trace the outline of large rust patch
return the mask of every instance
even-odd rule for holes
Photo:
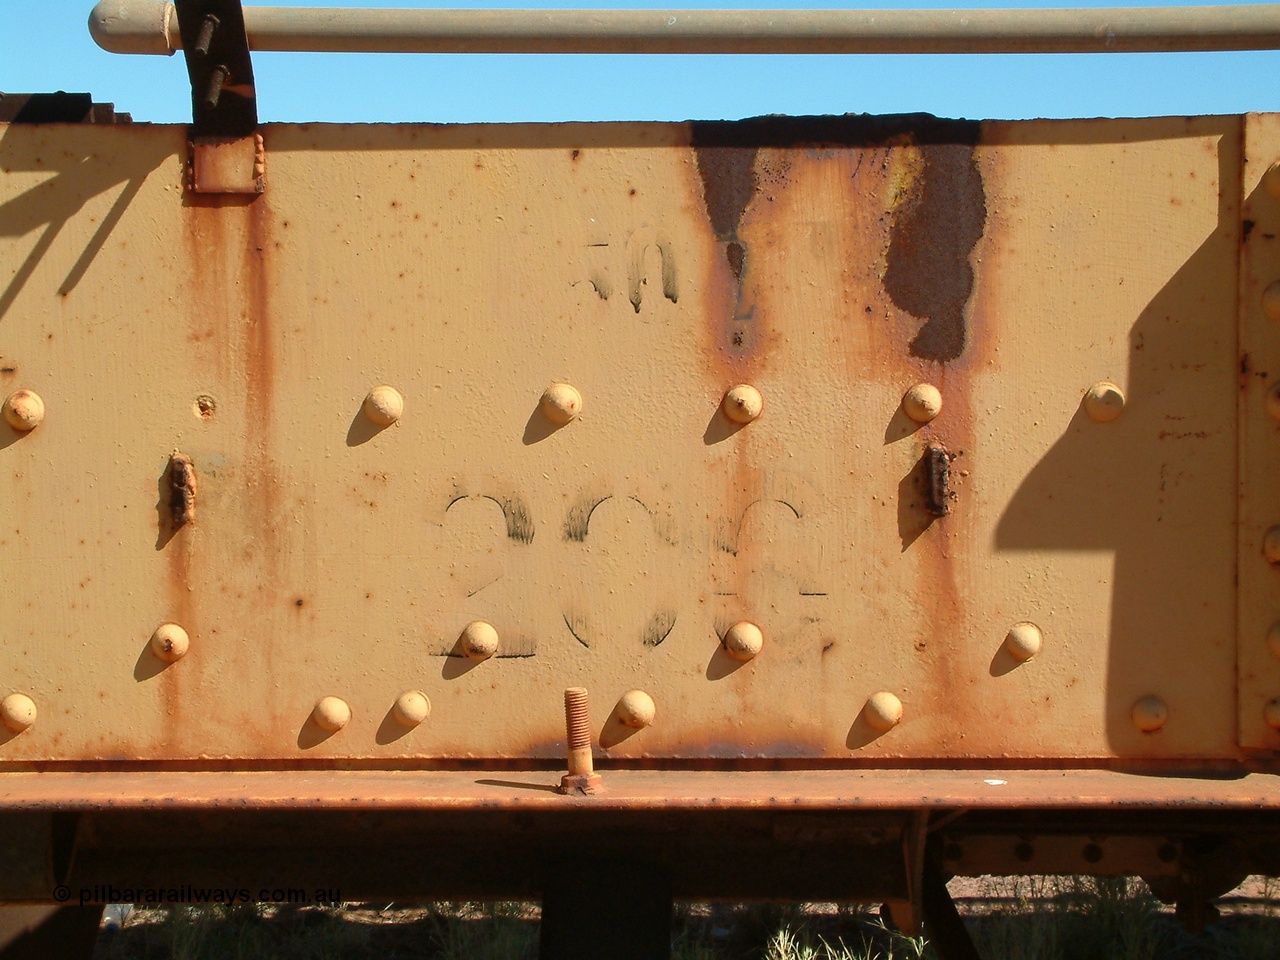
[[[848,115],[840,117],[769,117],[729,122],[694,122],[691,134],[708,219],[722,251],[734,287],[734,315],[728,329],[730,352],[740,352],[751,343],[753,311],[743,303],[742,289],[750,258],[739,232],[745,212],[762,184],[756,162],[761,148],[860,149],[920,147],[923,166],[894,212],[883,282],[896,307],[925,322],[910,343],[909,352],[919,359],[942,362],[958,359],[968,344],[964,312],[975,283],[970,257],[986,226],[986,196],[973,148],[980,142],[981,123],[940,119],[923,114],[882,117]]]
[[[885,289],[898,307],[925,322],[908,347],[913,357],[942,362],[957,359],[966,347],[965,307],[973,290],[974,276],[970,256],[985,227],[986,208],[983,184],[972,146],[965,144],[940,144],[923,149],[923,168],[907,198],[899,205],[891,228],[884,280]]]

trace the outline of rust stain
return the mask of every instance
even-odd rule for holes
[[[925,322],[908,347],[913,357],[942,362],[958,359],[966,347],[965,309],[974,288],[974,271],[969,257],[986,227],[986,204],[984,186],[971,144],[939,144],[922,148],[923,166],[910,191],[894,212],[884,278],[885,289],[898,307]]]

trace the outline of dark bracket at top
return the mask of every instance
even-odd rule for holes
[[[191,84],[193,120],[191,133],[194,138],[240,138],[252,134],[258,126],[254,80],[242,7],[239,0],[175,0],[184,55]]]

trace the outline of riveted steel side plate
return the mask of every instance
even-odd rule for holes
[[[0,426],[0,686],[34,699],[36,725],[0,738],[0,761],[369,759],[411,766],[438,758],[558,757],[563,752],[562,688],[590,689],[598,753],[625,758],[807,757],[873,763],[886,758],[1230,758],[1236,756],[1237,275],[1241,176],[1240,118],[976,124],[907,119],[835,118],[717,125],[265,126],[272,189],[257,197],[186,193],[183,128],[0,127],[0,388],[36,390],[48,415],[29,435]],[[197,485],[194,520],[172,529],[167,469],[175,451],[192,459]],[[584,397],[580,418],[556,430],[537,410],[543,389],[569,381]],[[480,663],[451,655],[461,628],[479,618],[498,628],[500,655]],[[921,464],[930,443],[949,451],[948,512],[929,509]],[[1116,421],[1096,424],[1080,406],[1086,389],[1104,379],[1122,386],[1128,402]],[[717,636],[742,618],[760,624],[765,647],[745,665],[724,656]],[[737,429],[717,410],[725,390],[741,382],[762,391],[763,416]],[[360,412],[366,392],[382,383],[404,394],[402,420],[378,430]],[[923,428],[901,413],[901,396],[918,381],[940,388],[943,413]],[[654,724],[634,733],[610,716],[617,698],[636,687],[655,700]],[[153,629],[169,620],[189,631],[190,652],[166,666],[147,647]],[[1002,650],[1007,630],[1023,620],[1043,630],[1041,654],[1020,666]],[[902,700],[903,722],[878,736],[861,712],[877,690]],[[327,737],[308,717],[322,695],[346,700],[352,721]],[[431,716],[409,731],[391,713],[398,694],[416,688],[431,699]],[[1130,709],[1149,694],[1168,705],[1163,729],[1140,733]]]

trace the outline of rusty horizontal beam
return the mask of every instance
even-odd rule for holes
[[[349,9],[257,7],[244,10],[250,49],[265,51],[440,53],[499,53],[784,54],[1174,52],[1273,49],[1280,47],[1280,4],[1158,8],[990,10],[535,10]],[[101,0],[89,18],[90,31],[101,48],[116,53],[171,54],[182,46],[172,4],[153,0]]]
[[[892,810],[915,809],[1099,810],[1170,809],[1216,811],[1280,810],[1280,774],[1249,773],[1229,778],[1151,775],[1104,770],[884,770],[726,771],[604,770],[602,794],[584,798],[558,794],[559,772],[519,770],[379,771],[244,771],[236,772],[126,771],[9,773],[0,776],[0,813],[24,810],[291,809],[420,809],[424,810],[509,809],[548,810],[576,804],[603,810],[663,811],[684,810]]]

